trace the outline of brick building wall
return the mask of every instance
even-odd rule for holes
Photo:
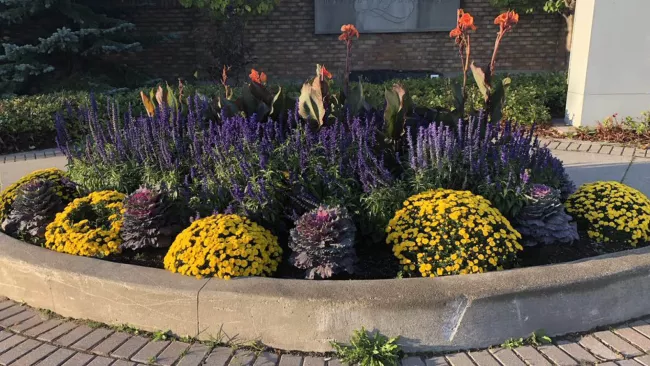
[[[331,72],[342,73],[345,60],[345,45],[334,35],[314,35],[314,0],[281,0],[279,5],[271,14],[250,19],[244,31],[245,41],[252,51],[252,66],[266,72],[273,81],[286,80],[301,81],[313,74],[316,63],[325,64]],[[210,22],[202,11],[182,8],[176,0],[114,0],[129,13],[127,17],[137,25],[139,33],[151,39],[173,36],[165,41],[151,44],[142,52],[126,60],[131,64],[171,82],[178,77],[189,77],[204,66],[206,38],[220,36],[210,29]],[[352,68],[356,70],[383,69],[406,70],[427,70],[445,73],[456,73],[459,69],[458,51],[447,32],[426,32],[418,33],[363,34],[355,43]],[[524,71],[562,70],[566,68],[564,45],[565,24],[559,15],[540,14],[536,15],[521,15],[520,22],[512,33],[508,34],[500,48],[498,70]],[[489,5],[489,0],[462,0],[460,5],[474,16],[478,30],[472,37],[473,60],[484,66],[489,60],[498,27],[492,23],[498,11]]]
[[[345,67],[345,45],[334,35],[314,35],[314,0],[281,0],[279,6],[269,15],[250,22],[246,29],[246,38],[253,49],[254,64],[271,76],[283,79],[299,75],[302,80],[312,74],[316,63],[323,63],[339,74]],[[355,43],[352,67],[356,70],[381,69],[412,70],[427,70],[445,73],[460,71],[458,50],[446,31],[416,33],[363,34]],[[498,65],[500,70],[523,71],[558,70],[565,68],[564,34],[565,30],[564,20],[558,15],[541,14],[537,15],[522,15],[514,31],[507,35],[500,49]],[[498,26],[492,23],[499,12],[489,5],[489,0],[462,0],[461,6],[473,15],[478,29],[472,37],[473,60],[483,65],[489,62]]]

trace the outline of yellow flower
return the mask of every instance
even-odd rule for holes
[[[620,183],[613,182],[596,182],[583,185],[567,200],[566,205],[567,212],[575,218],[580,228],[584,229],[592,240],[603,243],[614,242],[635,246],[640,242],[646,242],[650,240],[650,200],[640,191]]]
[[[471,273],[480,273],[511,265],[515,258],[515,251],[523,249],[517,241],[521,236],[491,203],[482,197],[469,192],[438,189],[415,195],[409,198],[391,220],[386,231],[390,233],[387,237],[387,243],[393,247],[393,252],[403,266],[405,274],[425,277]],[[486,255],[494,252],[504,253],[485,261]],[[513,248],[504,251],[509,246]]]
[[[121,239],[119,230],[121,226],[122,214],[121,216],[122,205],[125,195],[115,191],[98,191],[84,197],[76,199],[66,206],[63,212],[57,214],[53,222],[47,226],[45,234],[46,241],[44,246],[49,249],[74,255],[102,257],[120,252]],[[100,217],[92,222],[86,219],[74,222],[76,216],[82,210],[91,210],[97,213]],[[95,222],[100,222],[107,221],[111,228],[107,230],[103,226],[93,227]],[[110,212],[106,217],[101,217],[107,210]]]
[[[198,277],[214,276],[225,279],[241,276],[258,275],[264,276],[273,274],[277,268],[282,256],[282,251],[275,237],[267,230],[246,218],[235,215],[215,215],[198,220],[178,235],[164,259],[164,267],[172,272],[193,276],[199,273]]]

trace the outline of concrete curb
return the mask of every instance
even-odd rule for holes
[[[65,157],[57,148],[49,148],[51,149],[36,150],[24,152],[10,153],[11,154],[0,155],[0,163],[8,163],[26,161],[42,159],[56,157]]]
[[[259,340],[269,346],[289,350],[312,351],[330,351],[329,340],[346,340],[354,329],[377,329],[389,336],[401,336],[401,343],[407,351],[445,351],[479,348],[501,343],[506,338],[524,336],[543,328],[550,336],[588,330],[600,326],[617,323],[650,314],[650,248],[637,249],[569,263],[476,275],[446,277],[434,279],[405,279],[362,281],[312,281],[263,278],[244,278],[227,281],[212,279],[199,280],[154,269],[66,255],[33,246],[0,234],[0,294],[35,307],[46,308],[65,316],[90,319],[111,324],[130,324],[146,330],[170,330],[181,335],[197,335],[201,340],[221,336],[236,337],[240,340]]]

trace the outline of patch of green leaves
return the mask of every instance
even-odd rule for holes
[[[552,343],[552,339],[547,335],[544,330],[539,330],[532,333],[529,337],[525,338],[511,338],[506,341],[500,346],[504,348],[511,349],[516,348],[528,345],[533,346],[538,346]]]
[[[350,365],[371,366],[397,366],[402,352],[400,347],[397,343],[399,337],[391,338],[382,335],[377,331],[371,333],[363,329],[355,331],[350,340],[350,344],[346,345],[335,342],[330,343],[341,361]]]
[[[134,335],[138,335],[142,332],[140,330],[128,324],[123,324],[116,326],[115,329],[120,332],[122,332]]]
[[[153,341],[164,341],[169,339],[172,335],[170,331],[168,330],[164,331],[160,331],[160,330],[153,333],[152,336]]]

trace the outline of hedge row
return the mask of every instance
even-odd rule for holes
[[[5,153],[50,147],[55,145],[53,115],[64,108],[67,102],[74,106],[89,103],[89,96],[87,92],[74,91],[30,96],[24,96],[0,100],[0,153]],[[544,123],[550,121],[552,116],[562,116],[566,97],[566,77],[564,73],[542,73],[538,74],[521,74],[513,76],[503,114],[507,119],[521,123]],[[400,81],[406,86],[416,104],[431,107],[440,107],[451,109],[454,104],[449,79],[409,79]],[[128,91],[121,91],[97,94],[97,102],[105,104],[109,98],[124,107],[131,104],[136,114],[144,112],[141,103],[138,90]],[[395,83],[391,81],[384,84],[363,84],[367,100],[376,107],[384,106],[384,88]],[[474,110],[480,107],[480,94],[471,80],[466,110]],[[186,95],[191,95],[195,90],[207,95],[215,95],[222,90],[216,85],[201,85],[187,88]],[[291,97],[298,97],[300,89],[299,85],[283,85]]]

